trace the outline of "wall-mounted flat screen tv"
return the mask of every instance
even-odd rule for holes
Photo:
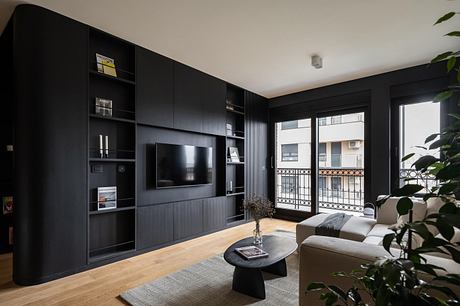
[[[156,188],[170,188],[174,187],[212,184],[212,164],[213,158],[212,151],[212,147],[203,147],[187,145],[182,145],[158,143],[156,145]]]

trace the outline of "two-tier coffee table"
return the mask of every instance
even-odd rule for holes
[[[269,235],[263,236],[263,245],[258,246],[270,255],[267,257],[249,260],[244,259],[242,256],[235,252],[235,248],[252,245],[253,241],[252,237],[243,239],[230,246],[224,253],[224,258],[227,262],[235,267],[232,286],[233,290],[237,291],[244,294],[261,299],[265,299],[265,286],[262,271],[281,276],[287,276],[287,270],[285,258],[292,254],[297,248],[297,243],[292,239]]]

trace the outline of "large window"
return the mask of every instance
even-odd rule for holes
[[[427,136],[440,132],[440,103],[434,103],[428,101],[419,103],[409,104],[399,106],[399,154],[398,158],[399,170],[399,185],[401,186],[407,183],[416,183],[425,186],[424,193],[435,184],[434,178],[430,176],[422,176],[413,169],[412,165],[420,156],[428,154],[438,157],[439,153],[435,150],[427,150],[423,148]],[[403,157],[410,153],[416,153],[413,157],[403,162],[400,162]],[[408,178],[414,179],[410,181],[404,179]]]
[[[298,144],[285,144],[281,146],[282,160],[283,161],[298,161]]]
[[[284,130],[293,129],[297,129],[298,127],[298,120],[294,120],[292,121],[286,121],[281,123],[281,129]]]

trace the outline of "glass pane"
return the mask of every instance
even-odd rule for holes
[[[344,212],[358,215],[362,214],[364,203],[364,113],[353,113],[336,116],[331,116],[318,118],[318,173],[318,184],[319,212]]]
[[[297,126],[294,128],[285,128],[294,126],[293,121],[289,121],[276,123],[275,131],[276,151],[276,163],[275,167],[276,175],[275,174],[276,197],[275,204],[277,208],[305,211],[311,211],[311,189],[310,191],[311,181],[310,157],[311,151],[311,119],[295,120]]]
[[[421,191],[424,193],[436,183],[432,176],[422,176],[415,171],[411,166],[420,156],[428,154],[439,157],[439,152],[436,150],[425,150],[417,146],[424,146],[425,140],[429,135],[440,132],[440,103],[433,103],[430,101],[420,103],[405,105],[401,105],[399,109],[400,117],[399,134],[400,140],[399,161],[406,155],[410,153],[416,153],[412,158],[400,163],[400,186],[409,183],[424,185],[426,189]],[[409,178],[414,180],[403,180]]]
[[[288,129],[294,129],[298,128],[298,120],[292,120],[294,121],[289,121],[281,122],[281,129],[285,130]]]

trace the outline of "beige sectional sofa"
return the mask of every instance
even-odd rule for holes
[[[327,216],[326,214],[317,215],[297,224],[296,237],[299,247],[300,254],[299,295],[299,305],[315,306],[324,304],[319,298],[319,293],[313,292],[306,293],[306,288],[310,282],[323,282],[338,285],[344,288],[350,288],[351,282],[345,278],[333,277],[330,273],[339,271],[350,272],[354,269],[359,268],[361,264],[373,262],[378,258],[391,256],[381,245],[384,236],[392,231],[388,228],[399,222],[405,222],[404,217],[398,216],[396,208],[398,198],[389,198],[382,206],[378,213],[376,220],[354,216],[342,227],[339,237],[328,237],[315,235],[315,227],[321,223]],[[431,199],[426,203],[419,199],[414,199],[414,220],[420,220],[439,209],[444,204],[437,199]],[[428,262],[445,268],[450,273],[460,273],[460,265],[449,258],[445,258],[436,254],[426,256]],[[460,231],[457,230],[452,242],[460,241]],[[397,256],[400,250],[392,248],[392,254]],[[431,228],[433,234],[437,234],[435,228]],[[460,288],[452,288],[456,291]]]

